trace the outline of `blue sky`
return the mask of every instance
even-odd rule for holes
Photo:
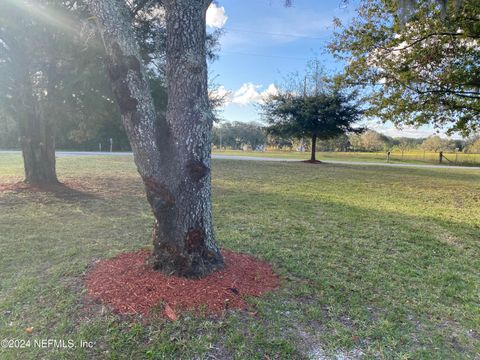
[[[340,0],[294,0],[293,7],[285,8],[282,0],[218,0],[217,4],[212,4],[207,14],[208,29],[223,28],[225,33],[221,39],[221,49],[218,60],[210,65],[210,75],[216,84],[221,86],[220,91],[230,91],[229,102],[224,107],[222,117],[227,121],[261,121],[258,109],[258,102],[264,94],[274,91],[274,85],[282,82],[283,77],[295,72],[302,73],[308,61],[314,58],[320,59],[328,71],[340,70],[342,66],[326,51],[326,45],[332,37],[333,29],[333,18],[338,17],[345,21],[355,16],[355,1],[350,1],[348,6],[342,8]],[[370,122],[369,127],[391,136],[427,137],[435,132],[429,126],[418,129],[410,128],[400,131],[389,124]]]

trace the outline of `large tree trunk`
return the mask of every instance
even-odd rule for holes
[[[59,182],[56,175],[55,146],[55,139],[51,125],[44,119],[33,111],[32,115],[25,119],[20,126],[20,141],[24,163],[25,175],[25,182],[32,184],[55,184]]]
[[[45,111],[42,109],[37,97],[33,89],[31,75],[26,71],[24,78],[23,84],[18,84],[18,98],[16,104],[16,116],[18,117],[19,137],[24,162],[25,176],[25,182],[32,184],[54,184],[58,183],[56,172],[55,149],[55,137],[54,128]]]
[[[113,89],[132,148],[137,168],[145,184],[147,197],[156,219],[153,234],[154,247],[152,261],[154,268],[170,274],[191,277],[200,277],[223,267],[223,259],[214,239],[212,223],[210,159],[212,116],[208,105],[207,74],[205,55],[205,14],[210,1],[169,0],[164,3],[167,16],[167,61],[168,103],[166,119],[156,113],[136,40],[131,29],[131,20],[123,2],[112,0],[99,1],[89,0],[90,11],[100,20],[104,40],[109,60],[109,71]]]
[[[212,222],[211,195],[211,134],[213,118],[209,105],[208,96],[206,50],[206,12],[210,1],[170,0],[165,2],[167,33],[167,64],[168,98],[166,120],[172,142],[176,172],[170,183],[175,201],[175,221],[164,222],[163,216],[158,217],[154,237],[154,263],[157,268],[171,271],[170,267],[187,275],[199,276],[224,265],[214,238]],[[173,261],[173,265],[165,265]]]

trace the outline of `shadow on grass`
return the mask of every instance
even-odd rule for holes
[[[386,173],[394,175],[410,175],[428,178],[437,178],[443,180],[457,180],[473,182],[477,184],[480,183],[480,170],[472,169],[466,169],[456,168],[453,166],[450,168],[425,168],[384,166],[380,165],[365,165],[341,164],[321,163],[320,169],[325,167],[342,169],[368,172],[381,172],[383,177]]]
[[[83,190],[81,183],[73,181],[69,181],[64,183],[50,184],[29,184],[25,182],[21,182],[0,184],[0,193],[6,192],[19,193],[43,193],[54,196],[56,198],[67,201],[74,201],[98,199],[96,195]]]
[[[479,258],[478,239],[480,229],[473,221],[470,225],[424,215],[420,216],[322,199],[317,200],[270,191],[246,190],[242,188],[243,197],[221,189],[225,198],[232,196],[237,204],[245,204],[242,209],[233,203],[217,212],[216,223],[220,240],[229,247],[258,254],[275,265],[281,275],[298,279],[287,284],[289,293],[282,301],[293,301],[292,308],[300,312],[304,322],[315,321],[330,326],[325,333],[332,333],[335,328],[343,333],[345,343],[353,337],[364,337],[384,351],[415,353],[420,345],[429,344],[431,337],[437,342],[429,348],[438,347],[439,358],[450,358],[452,352],[473,354],[479,342],[468,333],[475,325]],[[340,337],[323,334],[324,340],[334,346],[340,346]],[[299,304],[297,299],[304,297],[313,299],[311,304]],[[356,326],[343,326],[342,316],[350,319]],[[385,340],[385,334],[392,339],[405,338],[405,344]],[[378,309],[377,319],[368,314],[370,309]],[[331,321],[320,310],[324,307],[328,308]],[[461,334],[457,340],[453,333]],[[285,208],[278,204],[289,204]],[[364,199],[367,204],[372,199]],[[224,230],[229,224],[230,230]]]

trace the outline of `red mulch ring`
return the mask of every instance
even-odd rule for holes
[[[220,314],[227,309],[246,309],[248,305],[243,296],[259,296],[278,287],[279,279],[269,264],[244,254],[240,254],[225,250],[222,252],[225,262],[225,268],[202,279],[188,279],[165,275],[150,268],[146,263],[150,255],[150,251],[144,250],[121,254],[113,258],[98,261],[86,278],[85,285],[89,297],[107,303],[116,313],[125,314],[137,314],[148,315],[151,309],[162,305],[165,316],[176,321],[176,314],[185,311],[199,311],[207,315]]]

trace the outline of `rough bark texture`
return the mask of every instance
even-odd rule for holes
[[[210,139],[212,116],[208,106],[207,73],[205,54],[205,14],[210,1],[204,0],[193,1],[181,0],[165,2],[167,18],[167,58],[168,102],[166,118],[156,114],[144,67],[140,59],[139,49],[131,28],[131,21],[123,1],[109,0],[100,1],[87,1],[91,11],[99,21],[109,60],[109,74],[122,117],[133,150],[136,165],[145,185],[147,197],[156,219],[153,234],[154,247],[152,261],[154,268],[170,274],[189,277],[200,277],[223,267],[223,260],[214,238],[212,223],[211,200]]]
[[[20,124],[20,141],[24,163],[25,175],[25,182],[32,184],[53,184],[58,183],[56,174],[55,147],[55,138],[51,124],[33,109],[31,115]]]
[[[53,184],[57,183],[55,155],[55,133],[51,118],[47,114],[44,100],[51,95],[53,84],[46,73],[41,73],[33,64],[33,59],[28,55],[23,46],[18,45],[14,38],[8,38],[12,60],[12,76],[15,80],[12,90],[12,107],[17,123],[20,143],[24,160],[25,182],[32,184]]]
[[[25,182],[32,184],[53,184],[58,183],[56,172],[55,149],[55,137],[54,128],[50,120],[42,107],[35,94],[32,85],[32,79],[30,74],[26,72],[23,77],[24,81],[18,85],[17,102],[15,106],[20,138],[19,139],[22,151],[24,161],[25,177]]]

